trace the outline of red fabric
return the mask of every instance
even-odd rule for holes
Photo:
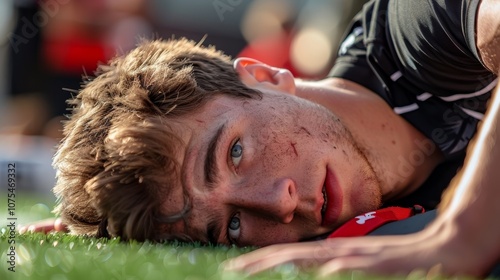
[[[381,226],[390,222],[402,220],[410,217],[414,215],[414,208],[389,207],[366,213],[362,215],[357,216],[344,224],[339,228],[328,236],[327,238],[347,237],[363,236],[368,234]]]
[[[274,67],[284,68],[289,70],[295,77],[303,77],[302,73],[299,73],[298,70],[293,67],[290,57],[290,48],[293,37],[290,32],[281,32],[283,33],[275,34],[270,37],[261,38],[252,42],[243,49],[236,57],[247,57],[255,59]]]
[[[75,36],[71,38],[47,40],[44,47],[44,57],[50,68],[62,72],[68,72],[80,75],[84,70],[88,73],[92,73],[96,69],[99,62],[106,62],[113,54],[112,48],[100,41],[83,38],[79,38]]]

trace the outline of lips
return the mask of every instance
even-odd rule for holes
[[[331,170],[327,167],[326,173],[325,180],[322,191],[324,199],[324,203],[321,209],[322,221],[321,226],[326,227],[334,225],[337,221],[340,215],[342,207],[342,193],[339,187],[338,181]]]

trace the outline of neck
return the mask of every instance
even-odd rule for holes
[[[346,80],[335,78],[330,78],[325,80],[311,82],[297,81],[296,95],[322,105],[338,116],[351,133],[359,148],[365,155],[379,179],[384,201],[398,198],[406,195],[414,191],[425,181],[432,171],[442,159],[442,155],[432,142],[390,108],[386,102],[373,92],[355,83]]]

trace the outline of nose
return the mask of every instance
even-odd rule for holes
[[[270,184],[255,185],[243,187],[243,189],[235,200],[239,207],[253,214],[259,215],[263,217],[275,220],[282,223],[290,223],[293,219],[298,203],[298,197],[295,183],[292,179],[286,178],[281,178]]]

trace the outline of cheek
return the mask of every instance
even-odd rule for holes
[[[299,240],[298,236],[296,235],[290,227],[285,227],[281,224],[270,221],[261,220],[255,219],[256,220],[251,220],[245,223],[245,235],[241,245],[258,246],[265,246],[274,244],[283,243],[298,242]]]
[[[377,181],[374,177],[370,172],[360,172],[358,177],[355,179],[359,179],[354,184],[351,190],[350,201],[352,209],[354,215],[356,215],[367,212],[380,207],[382,202],[381,199],[382,195]]]
[[[267,150],[272,149],[272,152],[277,153],[281,153],[286,155],[297,154],[293,149],[299,139],[305,135],[310,137],[309,129],[300,124],[299,118],[293,111],[290,113],[284,113],[278,114],[274,111],[273,114],[262,114],[260,118],[253,125],[252,129],[255,133],[254,137],[257,143],[262,146]]]
[[[253,143],[255,143],[255,161],[265,170],[274,170],[283,168],[293,161],[298,159],[299,155],[298,151],[297,140],[292,135],[281,129],[284,126],[279,126],[278,129],[267,127],[261,129],[255,137],[253,137]]]

